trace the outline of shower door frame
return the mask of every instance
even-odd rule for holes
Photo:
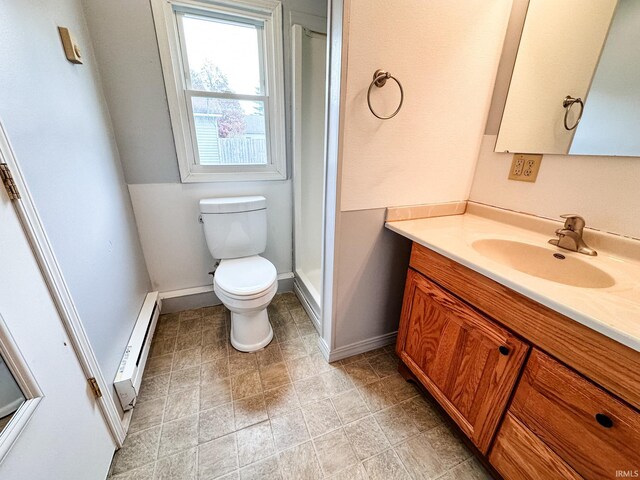
[[[298,175],[298,167],[301,155],[301,136],[302,132],[301,103],[302,70],[301,66],[302,46],[302,37],[305,29],[309,31],[327,36],[327,18],[314,15],[291,12],[290,17],[291,47],[292,89],[291,95],[293,160],[292,165],[293,195],[293,213],[294,217],[293,228],[293,257],[294,289],[304,308],[309,315],[317,330],[321,335],[323,326],[322,316],[323,296],[323,289],[321,284],[319,304],[315,306],[309,299],[311,294],[298,273],[296,235],[301,229],[301,214],[299,210],[300,186]],[[323,142],[325,146],[323,172],[326,172],[326,153],[327,133],[326,128],[328,101],[328,70],[325,74],[325,126]],[[322,223],[321,231],[325,232],[325,211],[326,179],[323,175],[322,181],[323,185],[323,209],[321,217]],[[323,280],[325,259],[324,254],[324,234],[321,243],[321,277]]]

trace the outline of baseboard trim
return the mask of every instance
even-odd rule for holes
[[[214,293],[213,284],[210,285],[200,286],[170,291],[160,292],[159,296],[162,301],[162,313],[171,313],[180,311],[217,305],[222,303]],[[291,271],[278,275],[278,293],[293,291],[294,275]]]
[[[321,335],[321,328],[319,316],[317,314],[313,309],[303,291],[298,284],[298,282],[294,280],[293,285],[293,289],[303,308],[306,312],[310,318],[317,332]]]
[[[278,275],[278,293],[289,292],[294,291],[294,275],[291,271],[287,273],[281,274]]]
[[[319,345],[324,357],[330,362],[336,361],[373,350],[385,346],[396,343],[397,331],[357,342],[330,350],[323,338],[321,340]]]
[[[196,295],[204,293],[208,293],[213,292],[213,285],[208,285],[206,286],[195,287],[189,288],[176,290],[164,292],[159,293],[160,298],[163,300],[182,297]]]

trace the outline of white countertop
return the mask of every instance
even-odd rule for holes
[[[612,254],[599,248],[596,258],[558,248],[546,242],[555,235],[553,228],[546,234],[475,214],[467,214],[389,222],[385,223],[387,228],[469,268],[511,289],[635,350],[640,352],[640,263],[635,259]],[[526,274],[483,256],[471,246],[474,241],[487,238],[505,239],[527,243],[569,256],[574,255],[605,271],[616,280],[616,284],[607,288],[583,288],[565,285]],[[600,236],[610,234],[596,233]]]

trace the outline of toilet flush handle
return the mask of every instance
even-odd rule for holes
[[[202,215],[199,215],[198,218],[198,222],[202,224],[204,223],[203,220]]]
[[[220,261],[216,261],[216,262],[213,267],[213,270],[207,273],[210,275],[214,276],[217,269],[220,263]]]

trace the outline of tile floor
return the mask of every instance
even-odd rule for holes
[[[223,307],[212,307],[161,316],[155,336],[138,403],[134,410],[129,433],[124,445],[114,456],[110,474],[112,480],[185,479],[381,479],[408,479],[477,480],[490,478],[427,400],[397,374],[397,360],[391,346],[330,364],[323,359],[317,346],[318,335],[294,294],[286,293],[276,297],[269,309],[275,334],[273,342],[264,350],[249,354],[235,351],[228,342],[229,318]]]

